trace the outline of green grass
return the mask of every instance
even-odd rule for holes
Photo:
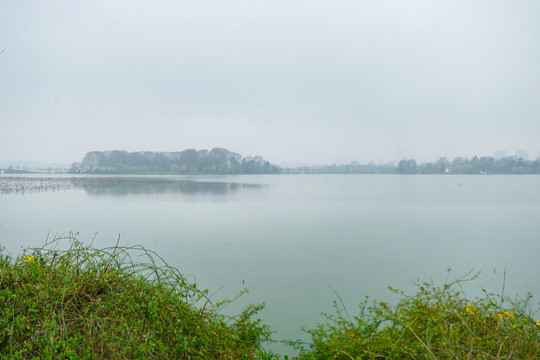
[[[223,316],[220,309],[235,299],[214,304],[207,298],[207,290],[200,290],[176,269],[167,265],[157,254],[141,247],[114,247],[97,250],[78,241],[75,233],[63,238],[56,238],[41,248],[25,250],[16,259],[0,251],[0,358],[19,359],[278,359],[279,357],[265,351],[262,346],[271,341],[271,331],[256,317],[265,305],[251,305],[235,316]],[[312,342],[285,341],[297,349],[300,360],[356,359],[540,359],[540,321],[534,320],[538,307],[533,305],[531,296],[518,300],[485,292],[482,298],[467,299],[462,288],[464,282],[474,280],[477,275],[467,276],[439,286],[429,283],[419,283],[417,293],[411,296],[394,289],[401,299],[395,306],[379,301],[368,303],[368,298],[361,302],[356,315],[351,316],[338,295],[334,305],[334,313],[323,315],[323,323],[312,329],[303,329],[311,336]]]
[[[0,263],[0,358],[29,359],[259,359],[270,358],[261,347],[269,339],[270,331],[255,318],[264,305],[249,306],[236,316],[228,317],[219,314],[219,304],[213,305],[206,297],[206,293],[187,281],[177,270],[162,263],[157,255],[141,247],[116,247],[98,250],[83,245],[72,236],[55,240],[40,249],[27,250],[15,259],[1,252]],[[68,249],[62,251],[57,248],[67,241]],[[145,259],[142,263],[135,263],[140,255]]]

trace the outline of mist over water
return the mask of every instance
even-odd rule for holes
[[[48,234],[79,232],[79,239],[99,247],[114,245],[120,234],[120,244],[129,245],[139,244],[157,252],[168,262],[196,280],[201,288],[209,288],[213,301],[233,296],[246,287],[250,292],[225,310],[233,313],[248,303],[266,302],[263,318],[277,333],[276,338],[306,338],[300,331],[301,326],[311,327],[320,319],[320,312],[329,311],[336,291],[352,313],[364,296],[389,301],[397,300],[386,286],[414,291],[413,282],[432,280],[441,285],[450,274],[446,271],[449,266],[458,277],[474,269],[483,271],[478,281],[466,285],[467,296],[481,295],[480,286],[500,294],[506,267],[506,295],[540,295],[538,279],[540,254],[538,228],[540,216],[540,183],[537,176],[322,175],[255,176],[203,176],[129,177],[103,178],[103,184],[62,190],[0,195],[0,244],[15,255],[24,247],[42,245]],[[283,353],[288,352],[277,344],[276,349]]]

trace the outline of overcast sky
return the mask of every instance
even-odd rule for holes
[[[414,158],[422,162],[459,156],[490,155],[502,148],[513,154],[516,149],[526,149],[535,159],[540,151],[540,0],[416,1],[218,0],[143,0],[16,0],[0,4],[0,52],[0,94],[0,162],[26,160],[61,163],[79,162],[86,153],[93,150],[168,151],[222,147],[246,155],[259,155],[276,164],[295,162],[313,164],[385,162]]]

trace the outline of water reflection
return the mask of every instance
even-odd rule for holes
[[[103,195],[110,196],[144,195],[155,194],[165,194],[180,193],[184,195],[215,195],[213,196],[225,195],[243,190],[252,189],[258,190],[264,187],[264,185],[258,184],[249,184],[225,182],[204,182],[188,180],[143,180],[139,181],[127,181],[121,182],[117,181],[104,183],[89,184],[84,186],[84,190],[90,195],[99,196]]]

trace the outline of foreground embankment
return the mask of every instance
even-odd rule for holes
[[[235,359],[265,357],[261,344],[269,339],[269,330],[253,317],[263,306],[250,306],[234,317],[219,315],[220,304],[212,304],[206,297],[206,293],[187,281],[177,270],[161,263],[158,255],[140,247],[115,247],[97,250],[83,245],[72,236],[56,239],[42,248],[29,250],[16,258],[2,254],[0,262],[0,358],[102,359]],[[142,256],[147,260],[141,263],[133,262]]]
[[[271,331],[257,318],[264,305],[251,305],[237,315],[225,317],[219,309],[230,301],[214,304],[208,299],[206,290],[199,289],[176,269],[165,264],[158,254],[138,246],[95,249],[78,241],[75,233],[49,241],[41,248],[27,250],[15,257],[0,252],[0,358],[125,359],[275,359],[284,357],[267,353],[263,347],[270,341]],[[397,306],[364,300],[354,313],[344,307],[338,294],[334,314],[324,314],[322,323],[317,328],[304,330],[313,338],[310,344],[288,341],[297,350],[299,359],[534,359],[540,358],[540,321],[535,320],[536,310],[531,297],[512,299],[488,293],[483,298],[466,299],[461,290],[462,282],[475,280],[473,275],[455,279],[439,287],[428,283],[418,284],[418,292],[411,296],[392,289],[402,296]]]

